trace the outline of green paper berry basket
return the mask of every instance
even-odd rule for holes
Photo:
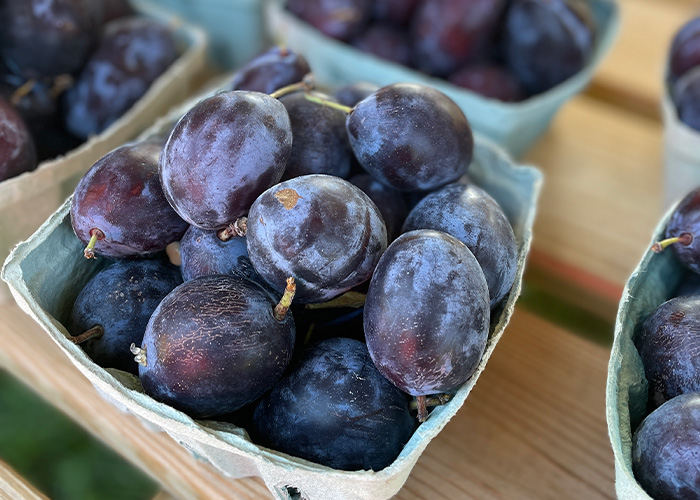
[[[613,344],[608,369],[606,393],[606,415],[609,435],[614,455],[615,471],[615,485],[618,498],[626,500],[651,500],[649,496],[636,480],[632,468],[632,433],[647,414],[648,385],[641,359],[633,342],[635,328],[661,304],[672,297],[686,270],[670,250],[656,254],[651,249],[652,242],[663,240],[666,225],[674,209],[670,209],[657,226],[645,254],[631,276],[623,292],[616,320]]]
[[[82,176],[98,158],[141,133],[153,123],[154,118],[164,114],[191,94],[205,68],[207,37],[203,31],[162,8],[145,2],[134,2],[134,6],[139,13],[175,27],[176,38],[181,48],[181,53],[174,63],[159,77],[155,80],[144,96],[140,99],[120,118],[101,133],[90,138],[80,146],[64,155],[41,163],[34,171],[0,182],[0,260],[4,260],[16,243],[27,237],[62,204],[72,192]],[[13,298],[4,283],[0,283],[0,302],[9,301]]]
[[[470,168],[470,178],[498,200],[512,224],[518,244],[518,262],[516,280],[509,294],[493,314],[487,348],[474,375],[461,387],[449,403],[435,409],[413,435],[395,461],[381,471],[340,471],[259,446],[251,441],[245,430],[228,423],[192,419],[183,413],[152,399],[143,393],[137,378],[124,372],[99,367],[77,346],[68,340],[65,324],[76,296],[87,281],[106,264],[106,258],[95,262],[82,258],[82,244],[73,234],[69,215],[70,199],[28,239],[16,247],[3,266],[2,277],[9,285],[18,304],[34,319],[106,399],[119,408],[138,417],[147,428],[167,433],[197,457],[209,463],[223,475],[233,478],[260,476],[275,497],[287,500],[300,497],[309,500],[338,499],[380,500],[390,498],[398,492],[424,449],[463,405],[509,322],[521,289],[523,273],[530,246],[542,176],[537,168],[515,164],[507,154],[484,138],[477,136],[474,159]],[[161,118],[142,138],[168,131],[177,119],[201,98],[221,89],[230,77],[225,77],[212,85],[209,92],[187,102],[168,116]]]
[[[361,74],[363,79],[382,86],[397,82],[421,83],[436,88],[451,97],[469,117],[472,127],[496,143],[515,157],[519,157],[546,131],[557,112],[572,97],[583,90],[590,81],[594,72],[612,46],[619,29],[619,7],[615,0],[585,0],[591,5],[597,34],[597,40],[592,57],[584,68],[575,75],[547,91],[519,102],[509,103],[487,98],[438,78],[431,77],[421,72],[361,51],[352,46],[327,36],[285,10],[285,0],[268,0],[265,7],[265,17],[267,29],[272,39],[304,54],[318,79],[334,86],[341,86],[355,82]]]

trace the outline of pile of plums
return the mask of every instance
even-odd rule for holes
[[[138,16],[126,0],[3,0],[0,4],[0,139],[0,181],[34,169],[39,162],[65,153],[95,134],[99,134],[131,107],[147,90],[153,81],[176,59],[178,51],[172,28],[151,19]]]
[[[315,88],[306,59],[288,48],[274,47],[240,68],[227,89],[198,102],[177,121],[167,137],[121,146],[98,161],[81,180],[71,201],[71,222],[87,257],[115,260],[92,278],[76,300],[68,327],[71,336],[98,364],[137,373],[146,394],[193,417],[230,420],[244,426],[257,444],[342,470],[383,469],[395,459],[416,428],[437,404],[447,404],[452,394],[477,370],[489,335],[491,313],[507,296],[515,280],[518,249],[512,228],[497,202],[466,177],[473,153],[473,136],[465,114],[445,95],[429,87],[401,83],[371,90],[362,85],[341,89],[343,96],[362,96],[349,106]],[[164,248],[179,241],[180,269],[163,256]]]
[[[670,95],[676,108],[680,120],[694,129],[700,131],[700,16],[685,23],[676,34],[669,50],[668,58],[667,79]]]
[[[595,45],[596,32],[590,5],[583,0],[286,0],[286,9],[326,35],[350,44],[358,49],[440,78],[488,97],[505,101],[519,101],[549,89],[580,71],[590,59]]]
[[[700,498],[700,470],[697,465],[700,454],[700,358],[697,354],[700,347],[700,189],[694,189],[675,208],[665,230],[665,238],[653,245],[653,251],[660,252],[670,247],[678,261],[688,270],[671,298],[662,304],[639,324],[633,338],[641,359],[648,384],[648,415],[633,433],[632,461],[634,474],[640,484],[653,498],[674,499]]]

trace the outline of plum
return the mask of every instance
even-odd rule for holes
[[[31,134],[24,121],[7,100],[0,97],[0,182],[34,169],[37,165],[37,155],[34,141]]]
[[[670,246],[674,254],[683,265],[694,272],[700,273],[700,188],[695,188],[688,193],[675,207],[667,223],[664,235],[666,239],[652,244],[652,250],[659,253]]]
[[[311,70],[307,61],[304,56],[286,47],[275,46],[249,60],[235,72],[229,86],[230,90],[245,90],[256,91],[270,94],[281,88],[301,81]]]

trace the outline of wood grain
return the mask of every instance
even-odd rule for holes
[[[48,498],[36,489],[6,463],[0,460],[0,498],[7,500],[48,500]]]
[[[523,311],[518,311],[465,406],[426,450],[397,498],[407,500],[449,498],[552,499],[567,498],[572,499],[613,498],[613,468],[604,419],[604,390],[608,351]],[[229,480],[196,459],[166,435],[148,431],[133,417],[123,414],[103,400],[39,327],[15,306],[0,306],[0,335],[6,347],[0,355],[0,364],[160,483],[176,499],[255,499],[272,497],[260,479]]]

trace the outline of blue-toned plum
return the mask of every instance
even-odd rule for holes
[[[256,91],[270,94],[281,88],[301,81],[311,70],[305,57],[289,48],[276,46],[254,57],[236,71],[230,85],[230,90],[243,90]]]
[[[512,0],[505,23],[504,43],[507,64],[525,89],[532,94],[544,92],[581,71],[592,55],[595,42],[595,32],[590,5],[582,0]]]
[[[202,276],[217,274],[233,274],[235,270],[247,265],[246,260],[249,264],[246,236],[234,236],[224,241],[218,236],[216,231],[209,231],[200,229],[194,226],[190,226],[185,233],[180,243],[181,268],[183,277],[186,281]]]
[[[452,183],[424,197],[410,212],[403,226],[404,232],[420,229],[432,229],[445,232],[455,237],[466,245],[474,255],[482,268],[489,288],[491,309],[500,303],[510,290],[515,280],[517,268],[518,247],[512,227],[499,205],[491,196],[482,189],[472,184]]]
[[[363,342],[344,338],[335,338],[316,343],[308,348],[285,376],[260,402],[255,411],[255,441],[279,451],[340,470],[380,470],[394,462],[414,430],[414,418],[409,414],[408,397],[383,377],[374,366]]]
[[[272,286],[281,292],[280,285],[288,275],[297,281],[297,303],[325,302],[369,279],[379,258],[387,245],[386,229],[378,208],[365,193],[347,181],[333,176],[314,174],[294,178],[274,186],[263,193],[251,207],[247,221],[247,239],[249,256],[257,272]]]
[[[674,297],[663,303],[644,321],[634,337],[634,343],[638,351],[644,367],[644,371],[649,385],[649,394],[648,405],[650,409],[657,408],[663,403],[681,394],[691,392],[700,392],[700,360],[695,354],[700,344],[700,296]]]
[[[188,227],[187,223],[178,216],[165,198],[158,176],[158,160],[162,147],[160,142],[143,141],[119,147],[98,160],[81,179],[73,195],[70,211],[72,227],[79,239],[87,245],[85,256],[92,259],[95,253],[109,257],[117,258],[145,256],[164,249],[168,244],[181,239]]]
[[[632,468],[636,479],[648,494],[655,499],[662,500],[700,499],[700,470],[698,466],[700,451],[700,394],[696,393],[680,395],[665,403],[646,417],[634,433],[632,441]]]
[[[671,85],[671,95],[678,114],[678,118],[684,123],[695,130],[700,131],[700,67],[688,71]]]
[[[207,98],[193,107],[178,121],[167,142],[160,158],[160,177],[165,195],[178,214],[192,225],[209,230],[224,229],[246,214],[255,199],[263,192],[281,179],[292,149],[292,132],[288,113],[281,102],[267,94],[251,91],[229,91]]]
[[[668,64],[669,77],[672,82],[676,80],[692,69],[700,65],[700,17],[695,17],[684,24],[676,34],[673,39],[669,53],[669,66]]]
[[[447,233],[425,229],[404,233],[390,245],[380,259],[370,283],[364,310],[364,326],[367,345],[372,359],[379,371],[395,385],[407,393],[419,398],[419,421],[426,420],[425,396],[452,391],[468,380],[477,368],[485,349],[489,331],[490,312],[488,287],[481,267],[466,245]]]
[[[348,177],[353,157],[345,127],[346,113],[340,110],[308,100],[305,92],[298,91],[279,97],[280,102],[284,105],[289,115],[293,137],[291,153],[283,175],[282,180],[290,179],[301,175],[314,174],[326,174],[344,178]],[[333,100],[330,96],[316,92],[309,92],[317,97],[326,100]]]
[[[659,253],[670,246],[675,255],[682,264],[696,273],[700,273],[700,187],[689,192],[675,207],[665,229],[665,239],[654,244],[652,250]]]
[[[287,281],[287,290],[280,301],[257,283],[237,276],[215,275],[193,279],[179,286],[166,296],[154,312],[147,326],[141,347],[134,346],[132,350],[139,364],[139,377],[147,394],[154,398],[186,413],[195,418],[206,418],[231,413],[258,399],[280,379],[290,361],[294,346],[295,331],[293,317],[288,311],[293,295],[293,280]]]
[[[76,136],[85,139],[91,135],[100,133],[120,117],[140,98],[144,95],[151,85],[172,63],[177,57],[177,47],[174,35],[170,27],[148,18],[136,16],[131,16],[116,19],[105,25],[101,40],[77,78],[74,86],[67,91],[65,99],[65,121],[67,129]]]
[[[333,97],[340,103],[346,106],[353,107],[360,101],[377,91],[380,87],[376,84],[364,81],[360,81],[342,87],[336,90]]]
[[[388,239],[389,242],[393,241],[401,232],[402,226],[409,212],[403,196],[401,192],[383,184],[375,179],[369,174],[363,173],[351,177],[349,181],[366,193],[375,204],[381,213],[386,226]]]
[[[323,33],[331,37],[342,40],[348,40],[363,30],[371,15],[371,0],[287,0],[286,8],[299,18],[307,22]]]
[[[433,189],[458,179],[467,172],[473,153],[473,135],[468,121],[461,109],[447,96],[434,88],[417,84],[400,83],[383,87],[357,104],[348,115],[346,124],[352,149],[361,165],[378,180],[396,189],[410,191]]]
[[[115,368],[137,374],[137,367],[129,348],[132,343],[141,344],[147,324],[152,314],[163,298],[183,281],[179,269],[165,260],[155,259],[151,260],[124,260],[116,262],[99,272],[84,286],[73,305],[68,331],[72,334],[71,340],[80,344],[93,361],[103,367]]]

